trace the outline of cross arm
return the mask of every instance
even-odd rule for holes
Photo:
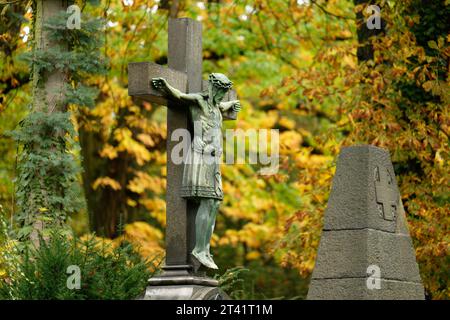
[[[167,105],[167,96],[162,92],[154,88],[151,80],[154,78],[164,78],[175,89],[184,95],[187,87],[187,76],[185,73],[150,62],[137,62],[128,64],[128,73],[129,77],[128,88],[128,93],[130,96],[142,99],[146,101],[163,105]]]
[[[163,78],[169,83],[171,88],[176,89],[169,93],[177,100],[191,101],[196,99],[196,94],[186,94],[187,88],[187,74],[179,71],[150,62],[137,62],[128,64],[128,94],[134,98],[138,98],[150,102],[163,105],[168,105],[168,96],[161,91],[156,89],[152,83],[152,78]],[[230,108],[222,112],[224,120],[235,120],[237,117],[237,113]],[[223,100],[224,104],[237,100],[237,92],[231,89],[225,96]],[[206,90],[208,86],[208,81],[206,80],[202,82],[202,89]]]

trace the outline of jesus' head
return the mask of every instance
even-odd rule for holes
[[[209,92],[215,103],[220,103],[224,97],[226,93],[230,90],[232,86],[232,82],[223,74],[219,73],[211,73],[209,76]]]

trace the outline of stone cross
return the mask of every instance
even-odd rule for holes
[[[375,181],[376,201],[381,207],[382,214],[384,219],[391,221],[395,218],[396,206],[397,208],[398,195],[393,185],[392,179],[386,168],[382,168],[382,170],[377,166],[377,175]]]
[[[187,109],[176,108],[175,102],[169,101],[159,92],[152,87],[151,78],[164,77],[171,85],[185,93],[201,92],[206,87],[202,78],[202,23],[187,18],[169,19],[168,44],[168,67],[149,62],[143,62],[129,63],[128,68],[129,85],[128,90],[129,96],[147,101],[168,106],[167,121],[167,171],[166,208],[166,252],[165,271],[171,271],[175,274],[184,275],[191,273],[192,265],[190,254],[195,244],[195,204],[188,202],[179,196],[183,174],[184,164],[174,164],[170,157],[173,148],[179,141],[171,141],[172,132],[180,127],[192,131],[188,126],[188,118]],[[236,92],[232,91],[224,99],[223,101],[236,100]],[[230,119],[234,118],[230,115]]]

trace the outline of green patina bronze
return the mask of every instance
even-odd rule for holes
[[[210,240],[214,229],[217,212],[223,195],[220,167],[220,158],[222,154],[222,136],[221,132],[223,119],[222,114],[230,111],[239,112],[241,107],[238,100],[222,102],[225,95],[232,87],[232,83],[224,74],[214,73],[209,76],[208,90],[203,92],[186,94],[173,87],[163,78],[153,78],[152,83],[155,88],[165,94],[167,98],[179,102],[179,105],[189,108],[190,120],[194,128],[194,135],[189,149],[185,159],[182,187],[180,191],[182,197],[199,203],[195,221],[196,231],[196,242],[192,254],[202,265],[215,269],[219,268],[214,262],[210,253]]]

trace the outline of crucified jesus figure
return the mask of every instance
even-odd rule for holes
[[[220,203],[223,199],[223,194],[220,167],[220,161],[222,153],[222,113],[231,111],[239,112],[241,108],[239,100],[222,102],[225,95],[232,87],[232,83],[225,75],[218,73],[213,73],[209,75],[208,90],[203,92],[186,94],[173,87],[163,78],[153,78],[152,83],[155,88],[165,94],[167,98],[178,102],[189,109],[190,120],[194,128],[194,135],[184,163],[184,169],[181,193],[182,197],[199,203],[195,221],[196,231],[196,242],[192,254],[201,264],[209,268],[218,269],[210,253],[210,241],[214,229],[217,213]]]

